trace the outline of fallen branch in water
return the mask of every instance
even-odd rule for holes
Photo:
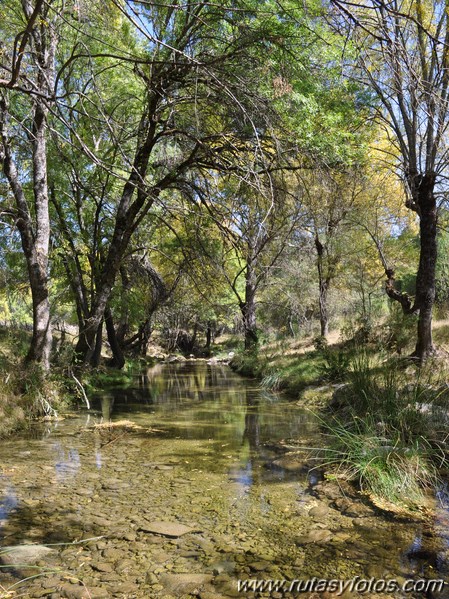
[[[72,377],[79,388],[84,399],[88,410],[89,408],[90,410],[90,403],[84,388],[80,381],[77,378],[73,372],[71,372]]]

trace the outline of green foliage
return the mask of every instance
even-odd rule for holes
[[[392,302],[389,307],[389,315],[381,330],[381,336],[380,340],[384,344],[386,348],[396,351],[398,354],[402,354],[404,350],[411,347],[415,339],[417,320],[417,316],[404,314],[403,310],[399,304]]]
[[[331,382],[339,382],[345,379],[349,371],[351,360],[351,355],[350,353],[339,348],[326,348],[322,351],[323,363],[319,365],[319,371],[323,380]]]
[[[438,480],[437,462],[441,462],[441,453],[431,446],[423,437],[415,439],[413,443],[405,444],[396,437],[388,437],[378,433],[378,423],[370,419],[355,418],[349,422],[333,419],[320,421],[330,441],[330,446],[325,452],[324,459],[328,467],[332,466],[344,478],[357,481],[364,492],[395,504],[399,503],[413,509],[424,501],[424,489],[433,488]]]

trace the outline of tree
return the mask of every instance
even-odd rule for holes
[[[303,176],[302,185],[306,197],[304,201],[309,223],[310,231],[313,236],[316,253],[316,265],[318,277],[318,294],[320,329],[320,336],[327,337],[329,330],[329,314],[328,297],[331,286],[338,273],[339,266],[344,254],[347,250],[346,246],[349,236],[347,231],[348,219],[360,193],[360,182],[355,168],[344,170],[321,169],[317,166],[309,175]]]
[[[240,159],[241,153],[260,152],[260,130],[269,135],[268,121],[271,115],[266,99],[258,90],[259,85],[257,59],[261,47],[268,49],[272,43],[273,33],[268,24],[257,21],[254,11],[243,2],[218,5],[204,3],[192,4],[188,10],[179,10],[176,4],[152,5],[145,2],[128,2],[123,5],[117,2],[116,7],[131,24],[141,41],[136,57],[123,54],[115,59],[135,66],[129,76],[143,91],[138,112],[138,121],[126,125],[124,138],[117,139],[109,127],[104,135],[111,138],[106,142],[116,148],[112,170],[115,181],[100,209],[107,211],[110,225],[107,237],[102,236],[102,256],[95,256],[95,277],[89,302],[84,304],[76,352],[81,363],[90,362],[95,349],[95,339],[118,273],[131,239],[139,227],[143,225],[152,208],[179,189],[194,189],[199,176],[210,176],[210,172],[234,172],[242,177],[251,169],[251,161],[246,166]],[[85,137],[91,131],[74,131],[74,125],[68,122],[67,110],[63,110],[61,116],[76,147],[91,156],[96,154]],[[97,65],[89,78],[94,82],[108,52],[90,55],[87,62]],[[102,119],[114,124],[114,115],[108,113],[108,100],[101,103]],[[76,278],[71,286],[80,293],[82,274],[80,266],[75,264]],[[76,260],[77,248],[71,245],[72,263]],[[63,66],[66,71],[75,59],[75,55]],[[70,222],[62,210],[59,221]],[[104,168],[104,163],[98,159],[95,168]],[[116,190],[118,181],[124,182],[120,191]],[[99,111],[100,102],[95,101],[95,111]]]
[[[360,79],[372,90],[379,104],[377,115],[388,129],[396,150],[386,155],[393,169],[399,169],[407,194],[407,206],[418,215],[420,228],[420,255],[414,299],[396,290],[394,284],[394,270],[386,269],[388,296],[400,302],[405,313],[419,313],[416,348],[413,355],[421,362],[434,352],[432,337],[432,310],[435,298],[435,269],[437,258],[437,234],[438,202],[444,197],[443,188],[449,163],[446,132],[449,121],[448,101],[449,85],[448,52],[449,30],[446,1],[439,0],[427,5],[422,0],[402,2],[367,2],[360,6],[340,0],[333,0],[333,6],[337,8],[336,24],[340,31],[344,27],[344,36],[349,34],[357,53],[357,67]]]
[[[6,19],[6,27],[13,25],[13,30],[3,31],[8,46],[4,50],[0,67],[0,162],[15,202],[15,208],[6,210],[14,219],[18,229],[27,266],[32,298],[33,314],[33,334],[27,360],[40,364],[45,370],[49,370],[52,339],[48,276],[50,229],[47,152],[48,116],[54,94],[55,58],[59,19],[55,2],[38,0],[34,4],[28,0],[22,0],[11,20]],[[23,161],[31,160],[31,181],[27,180],[22,164],[18,164],[19,156]]]

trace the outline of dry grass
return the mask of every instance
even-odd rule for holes
[[[141,430],[146,430],[145,428],[129,420],[123,419],[122,420],[97,423],[92,427],[95,430],[104,430],[118,429]]]

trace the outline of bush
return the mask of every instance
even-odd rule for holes
[[[349,353],[338,350],[325,349],[322,353],[323,362],[319,367],[320,374],[323,379],[330,382],[338,382],[343,380],[347,376],[350,367],[351,357]]]

